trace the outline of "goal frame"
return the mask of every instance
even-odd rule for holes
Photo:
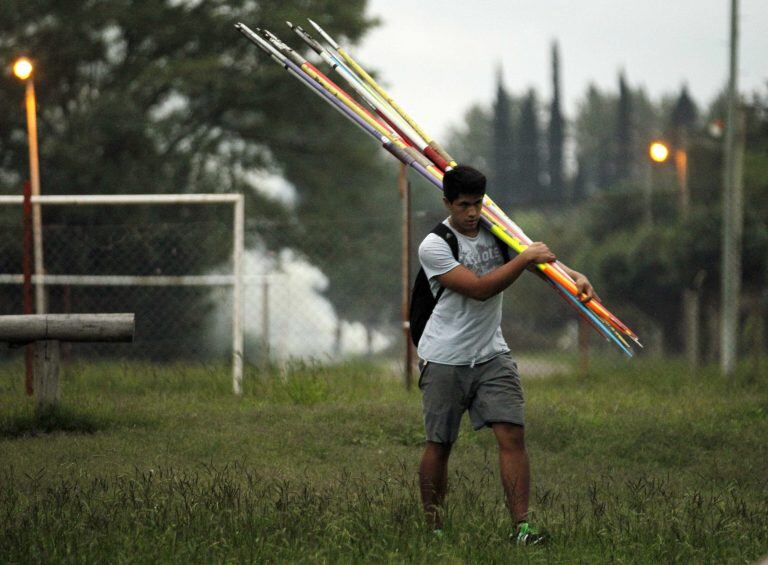
[[[238,395],[242,394],[244,339],[243,276],[244,241],[244,197],[242,193],[232,194],[140,194],[116,195],[47,195],[33,196],[29,199],[33,205],[50,206],[107,206],[126,205],[231,204],[233,211],[233,271],[231,275],[149,276],[73,275],[32,275],[32,284],[43,288],[47,285],[130,286],[231,286],[233,290],[232,333],[232,382],[233,392]],[[0,274],[0,284],[23,284],[23,274]],[[0,205],[24,205],[24,196],[0,195]]]

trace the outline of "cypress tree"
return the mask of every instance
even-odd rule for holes
[[[670,118],[671,140],[675,145],[679,145],[682,141],[681,136],[688,136],[695,125],[698,117],[698,111],[694,101],[691,98],[688,92],[687,85],[684,84],[671,112]]]
[[[631,94],[622,71],[619,75],[619,96],[617,112],[616,131],[615,143],[616,151],[614,158],[614,174],[612,180],[613,183],[627,179],[631,175],[632,153],[632,111]]]
[[[512,107],[511,100],[503,84],[501,67],[498,68],[496,98],[493,106],[491,164],[491,179],[492,186],[489,191],[496,195],[500,206],[505,208],[519,201],[517,190],[515,153],[514,148],[514,136],[512,124]]]
[[[540,140],[536,98],[535,93],[531,88],[523,100],[520,112],[519,139],[519,184],[521,192],[521,201],[526,202],[542,201],[540,177],[541,170],[540,155]]]
[[[552,59],[552,99],[550,107],[550,114],[548,142],[548,158],[549,194],[551,199],[556,202],[562,202],[565,198],[565,193],[563,177],[564,122],[561,111],[560,94],[560,75],[559,48],[556,40],[552,45],[551,53]]]

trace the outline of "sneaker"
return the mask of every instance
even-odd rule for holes
[[[514,538],[517,544],[525,546],[542,545],[548,541],[549,537],[545,531],[540,530],[536,527],[528,522],[524,521],[519,523],[516,532],[509,537]]]

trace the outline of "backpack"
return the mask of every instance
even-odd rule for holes
[[[432,292],[429,281],[423,268],[420,268],[416,277],[411,296],[409,314],[410,335],[414,345],[417,346],[429,319],[437,303],[440,299],[445,289],[442,285],[435,296]],[[439,236],[448,243],[454,259],[459,260],[459,245],[456,236],[448,226],[441,222],[430,232]],[[498,244],[505,264],[510,259],[508,246],[494,236]]]

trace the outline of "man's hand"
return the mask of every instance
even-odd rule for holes
[[[555,261],[556,257],[543,242],[535,242],[530,244],[528,248],[521,253],[528,262],[528,270],[535,272],[535,264]],[[587,277],[581,273],[576,271],[561,263],[559,264],[563,269],[574,281],[576,285],[580,302],[586,303],[594,299],[601,301]]]
[[[590,282],[586,276],[576,271],[572,271],[571,275],[577,287],[580,297],[580,301],[585,304],[594,298],[599,301],[600,299],[596,292],[594,290]]]
[[[557,259],[555,255],[549,249],[547,245],[541,242],[532,242],[521,254],[525,259],[528,265],[552,262]]]

